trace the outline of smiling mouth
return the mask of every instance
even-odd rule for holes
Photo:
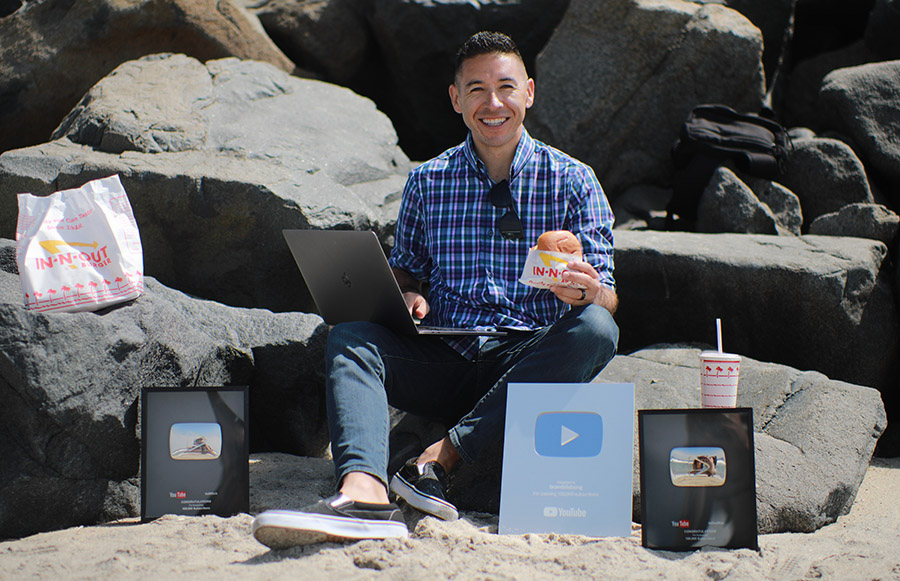
[[[502,125],[506,122],[507,118],[503,117],[504,118],[486,118],[480,119],[480,122],[490,127],[498,127]]]

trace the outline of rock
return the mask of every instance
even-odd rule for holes
[[[370,8],[369,3],[358,0],[245,0],[245,8],[257,17],[265,30],[273,40],[297,66],[321,75],[324,80],[349,87],[358,76],[365,73],[365,69],[374,63],[377,50],[366,21],[366,13]]]
[[[764,83],[761,61],[762,39],[759,30],[739,13],[719,5],[704,5],[678,0],[647,2],[632,0],[573,0],[563,20],[537,59],[535,105],[526,123],[536,137],[590,164],[612,200],[630,186],[639,183],[666,184],[672,171],[669,151],[688,112],[700,103],[721,103],[742,111],[758,111],[763,103]]]
[[[869,186],[865,168],[852,149],[844,143],[835,139],[826,138],[802,139],[795,143],[787,159],[784,170],[778,181],[796,195],[802,208],[805,229],[820,215],[836,211],[847,204],[856,203],[873,203],[873,197]]]
[[[43,143],[60,121],[92,85],[104,77],[120,64],[152,53],[169,52],[185,53],[203,61],[231,56],[268,62],[286,72],[291,72],[296,68],[262,31],[258,23],[243,10],[228,0],[176,0],[169,2],[150,0],[130,0],[126,2],[111,0],[48,0],[28,3],[0,21],[0,93],[3,105],[0,109],[0,151]]]
[[[838,211],[819,216],[810,226],[810,234],[833,236],[848,236],[873,239],[883,242],[888,248],[892,248],[900,227],[900,216],[882,205],[876,204],[849,204]]]
[[[809,125],[818,128],[820,119],[816,112],[816,104],[823,79],[831,72],[837,69],[857,66],[866,63],[870,54],[861,40],[846,47],[814,55],[796,64],[785,81],[786,88],[783,101],[785,122],[792,125]]]
[[[822,84],[818,100],[817,111],[821,124],[849,136],[852,140],[856,150],[869,169],[881,175],[892,184],[895,191],[900,192],[900,125],[896,113],[900,100],[900,61],[889,61],[836,70],[826,76]],[[900,203],[900,197],[895,196],[894,203]]]
[[[897,32],[900,28],[900,3],[896,0],[875,0],[875,5],[870,14],[865,32],[865,45],[875,57],[873,60],[895,60],[900,59],[900,45],[897,41]]]
[[[750,188],[746,185],[728,168],[722,166],[716,170],[701,197],[698,206],[696,232],[715,233],[729,232],[742,233],[776,234],[778,230],[777,220],[767,205],[761,202]]]
[[[14,237],[17,193],[47,194],[60,189],[79,187],[88,180],[119,173],[134,211],[144,247],[145,272],[173,288],[230,305],[313,312],[315,308],[280,232],[284,228],[346,228],[374,230],[389,240],[410,162],[396,145],[396,135],[388,119],[368,100],[334,85],[292,77],[264,63],[226,59],[202,63],[182,55],[157,55],[125,63],[91,90],[54,133],[55,142],[0,154],[0,236]]]
[[[782,73],[782,64],[787,54],[790,41],[793,34],[793,25],[794,7],[797,0],[725,0],[724,4],[730,8],[739,12],[760,29],[763,37],[764,52],[762,57],[767,84],[771,84],[778,73]],[[715,3],[722,3],[717,0],[711,0]]]
[[[794,193],[777,182],[756,178],[745,178],[745,182],[749,185],[759,200],[768,207],[774,216],[780,233],[789,233],[795,235],[800,235],[803,221],[803,214],[799,199]]]
[[[318,316],[295,313],[278,315],[265,310],[237,309],[188,297],[146,277],[144,294],[134,301],[95,312],[42,314],[25,310],[18,276],[9,272],[15,243],[0,240],[0,337],[0,441],[0,538],[18,537],[50,530],[139,515],[140,432],[138,411],[141,388],[234,385],[250,385],[251,447],[317,457],[325,453],[329,441],[324,415],[324,382],[321,369],[326,328]]]
[[[725,349],[762,361],[778,362],[798,369],[819,371],[830,378],[877,388],[892,399],[899,389],[896,353],[900,350],[900,324],[892,289],[893,266],[882,243],[865,239],[818,236],[782,236],[616,231],[616,278],[621,302],[616,317],[620,328],[619,353],[626,353],[654,343],[699,342],[715,344],[715,319],[722,318]]]
[[[763,534],[779,532],[811,532],[831,523],[849,511],[864,476],[877,441],[887,425],[884,408],[877,390],[830,379],[817,372],[806,372],[745,357],[742,361],[737,406],[753,408],[759,533]],[[592,383],[634,383],[636,409],[677,409],[699,407],[699,348],[686,345],[654,345],[628,355],[617,355]],[[498,442],[474,465],[461,465],[454,473],[448,494],[461,510],[499,512],[501,446]],[[633,520],[640,522],[640,489],[638,425],[635,419],[633,470]]]

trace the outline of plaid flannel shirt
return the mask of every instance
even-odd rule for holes
[[[422,323],[454,327],[535,329],[552,324],[570,308],[549,291],[518,283],[529,251],[543,231],[564,229],[572,231],[583,244],[584,260],[595,266],[602,284],[615,290],[613,274],[613,213],[591,167],[530,137],[525,131],[518,145],[508,178],[514,207],[523,224],[524,240],[506,240],[500,235],[496,224],[507,209],[493,207],[487,195],[493,184],[473,147],[471,133],[464,142],[411,171],[403,195],[389,264],[409,272],[415,279],[428,282],[430,311]],[[465,357],[473,358],[480,344],[476,337],[447,337],[447,342]]]

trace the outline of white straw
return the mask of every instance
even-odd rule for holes
[[[722,342],[721,319],[717,318],[716,320],[717,342],[718,348],[718,352],[723,352]]]

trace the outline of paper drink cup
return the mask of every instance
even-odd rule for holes
[[[703,408],[736,408],[736,402],[741,356],[734,354],[715,351],[702,351],[700,357],[701,403]]]

